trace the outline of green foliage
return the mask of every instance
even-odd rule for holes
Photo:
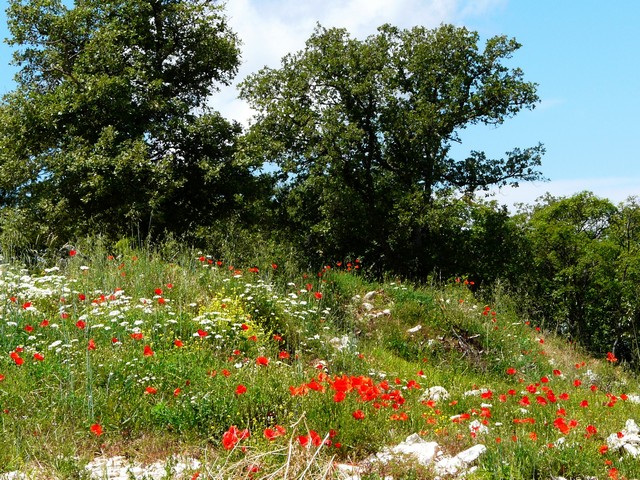
[[[478,34],[448,25],[431,30],[419,27],[404,31],[385,24],[376,34],[362,41],[351,38],[345,30],[317,28],[302,51],[285,56],[279,69],[263,69],[243,82],[240,93],[258,112],[254,125],[243,140],[245,155],[277,164],[282,183],[279,198],[285,226],[297,243],[309,251],[321,251],[331,259],[360,254],[381,270],[391,267],[405,273],[419,274],[435,266],[420,255],[434,233],[429,220],[438,193],[455,192],[469,196],[490,186],[511,184],[541,178],[538,170],[542,146],[511,151],[504,160],[489,160],[479,151],[460,161],[448,156],[451,145],[459,141],[459,132],[470,124],[498,125],[524,108],[533,108],[538,99],[534,84],[524,81],[521,70],[502,65],[520,46],[515,40],[497,36],[488,40],[483,51],[478,48]]]
[[[5,96],[0,107],[0,204],[3,214],[3,231],[16,232],[14,217],[22,217],[22,237],[13,232],[11,240],[34,246],[44,246],[43,237],[62,243],[78,235],[101,233],[116,241],[122,234],[144,239],[170,232],[177,234],[193,233],[195,225],[209,227],[241,210],[250,217],[254,198],[268,198],[263,189],[267,184],[252,174],[253,164],[234,162],[235,140],[241,128],[206,107],[207,98],[222,84],[228,84],[235,75],[239,61],[237,40],[226,24],[221,8],[201,0],[169,1],[124,0],[113,2],[82,0],[69,7],[59,0],[12,0],[7,11],[15,64],[19,67],[16,89]]]
[[[598,355],[611,351],[621,358],[636,363],[640,360],[638,345],[638,266],[640,262],[640,239],[638,225],[638,203],[633,198],[617,207],[607,200],[599,198],[587,191],[566,198],[547,197],[528,211],[522,223],[526,228],[526,239],[531,253],[530,273],[522,277],[520,283],[524,307],[532,317],[543,325],[579,342]]]

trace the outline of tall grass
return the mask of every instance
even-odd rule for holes
[[[463,282],[425,288],[392,280],[374,284],[358,269],[335,263],[307,273],[285,258],[253,257],[249,264],[238,264],[228,251],[222,256],[180,248],[177,244],[138,249],[125,241],[108,250],[101,242],[88,241],[29,265],[6,261],[0,268],[0,426],[0,471],[39,469],[52,478],[77,478],[93,456],[123,454],[133,460],[150,461],[179,452],[201,459],[200,478],[243,478],[249,474],[271,478],[328,478],[335,475],[333,461],[356,462],[417,432],[452,455],[479,442],[489,447],[473,476],[480,478],[640,477],[640,466],[619,451],[605,449],[608,435],[621,431],[629,418],[640,422],[640,406],[632,401],[638,392],[638,380],[613,361],[594,359],[515,316],[515,309],[502,291],[490,305],[479,304]],[[442,385],[451,396],[431,402],[425,391]],[[384,476],[389,466],[370,470],[369,478]],[[426,467],[419,478],[436,475]]]

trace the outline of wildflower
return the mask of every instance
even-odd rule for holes
[[[24,328],[24,329],[27,333],[31,333],[34,329],[31,325],[26,325]]]
[[[232,374],[231,373],[229,370],[225,369],[224,368],[221,372],[222,375],[226,377],[228,377]]]
[[[581,386],[582,383],[581,380],[577,379],[573,382],[574,387],[578,387]]]
[[[177,387],[179,388],[174,389],[173,394],[174,398],[175,397],[179,396],[181,392],[181,388]]]
[[[508,375],[515,375],[517,372],[518,371],[514,368],[507,368],[506,373]]]
[[[223,434],[222,439],[223,447],[228,450],[232,450],[239,441],[250,437],[250,433],[248,429],[240,430],[236,426],[232,426]]]
[[[91,351],[96,349],[96,344],[94,340],[92,339],[90,339],[88,343],[87,349]]]
[[[69,256],[72,256],[70,257],[76,256],[77,252],[76,250],[72,249],[70,250],[69,251]]]
[[[12,352],[11,352],[10,356],[14,361],[15,364],[19,366],[23,364],[24,364],[24,359],[20,357],[19,353],[16,351]]]
[[[602,455],[608,452],[609,448],[607,445],[601,445],[598,450],[601,455],[602,453]]]
[[[261,366],[267,366],[269,362],[268,358],[267,358],[263,356],[259,356],[256,360],[256,365]]]
[[[346,395],[344,392],[340,391],[339,391],[334,394],[333,399],[334,402],[339,403],[345,400],[346,399]]]
[[[265,438],[270,441],[274,440],[278,437],[286,434],[286,432],[285,428],[280,425],[276,425],[273,429],[271,428],[266,428],[263,433],[264,433]]]
[[[290,358],[290,354],[288,352],[284,351],[280,351],[278,357],[279,355],[279,359],[286,359]]]
[[[130,334],[130,337],[134,340],[140,340],[143,338],[143,334],[139,332],[134,333]]]
[[[42,361],[44,360],[44,356],[40,353],[36,352],[33,356],[34,360],[38,361]]]
[[[323,295],[321,292],[315,292],[314,295],[315,298],[319,300],[320,299],[324,296]]]
[[[247,389],[246,385],[240,384],[236,386],[235,393],[237,395],[241,395],[245,393],[246,393]]]
[[[151,395],[155,395],[157,393],[157,389],[151,386],[149,386],[145,388],[145,394]]]
[[[580,407],[585,408],[586,408],[590,405],[589,404],[587,400],[583,400],[580,404]]]
[[[205,338],[209,335],[208,332],[202,329],[198,329],[197,334],[200,338]]]
[[[145,345],[144,348],[143,352],[143,356],[148,357],[153,356],[154,354],[154,352],[149,345]]]
[[[612,352],[609,352],[608,351],[606,360],[612,363],[614,363],[618,361],[618,360]]]
[[[90,426],[90,430],[94,435],[99,436],[103,434],[103,430],[101,425],[97,423]]]
[[[175,339],[173,343],[174,343],[175,346],[179,348],[184,346],[183,342],[181,340],[177,339]]]
[[[76,323],[76,327],[80,329],[85,329],[86,327],[86,323],[82,320],[78,320]]]
[[[250,327],[247,324],[243,323],[241,325],[241,329],[244,331],[249,330]]]
[[[352,413],[353,418],[357,420],[363,420],[365,417],[365,415],[363,411],[361,410],[357,410]]]

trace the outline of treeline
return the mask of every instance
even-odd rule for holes
[[[586,193],[567,199],[547,198],[515,217],[496,204],[477,200],[477,192],[539,179],[543,146],[514,147],[498,160],[472,149],[465,158],[453,158],[450,151],[466,126],[478,124],[497,125],[538,103],[536,84],[525,80],[521,68],[507,66],[520,46],[514,39],[496,35],[480,45],[478,34],[461,27],[399,29],[387,24],[365,40],[355,39],[344,29],[316,27],[303,49],[285,56],[279,68],[263,68],[242,81],[239,94],[257,113],[248,129],[210,109],[208,99],[234,78],[241,58],[240,41],[227,25],[223,8],[202,0],[77,0],[71,7],[59,0],[10,0],[7,12],[15,65],[19,67],[15,89],[3,97],[0,107],[0,242],[8,255],[52,249],[85,236],[97,236],[114,243],[125,237],[153,243],[169,238],[221,254],[233,247],[240,256],[266,249],[308,266],[358,258],[371,275],[395,274],[414,279],[468,277],[479,290],[501,282],[519,295],[521,308],[536,322],[580,341],[599,354],[612,350],[622,359],[638,362],[638,205],[632,200],[619,207]]]

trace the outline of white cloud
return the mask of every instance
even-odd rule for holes
[[[433,28],[442,23],[458,23],[471,16],[484,15],[505,4],[506,0],[308,0],[228,0],[225,10],[230,26],[242,41],[242,63],[235,86],[224,88],[211,99],[211,105],[227,117],[247,124],[252,112],[237,96],[236,84],[250,73],[256,72],[264,66],[278,67],[283,56],[301,50],[318,22],[326,28],[337,27],[346,28],[354,38],[363,38],[376,32],[377,27],[387,22],[401,28],[410,28],[417,25]]]

